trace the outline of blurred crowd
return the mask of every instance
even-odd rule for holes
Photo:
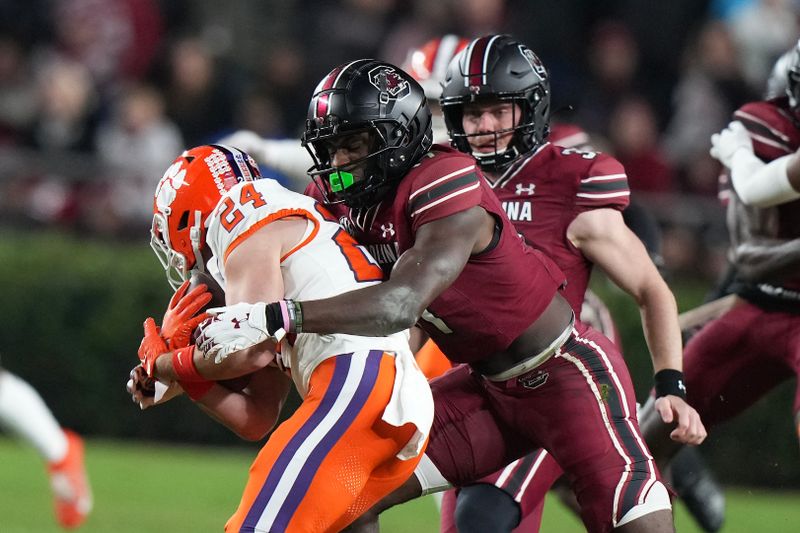
[[[727,125],[733,111],[745,102],[762,98],[773,63],[798,39],[799,0],[612,0],[608,2],[527,0],[334,0],[238,0],[225,5],[209,0],[0,0],[0,221],[11,224],[59,226],[86,233],[141,239],[150,223],[152,192],[162,172],[183,148],[213,141],[242,128],[270,138],[298,138],[305,118],[307,102],[317,81],[336,64],[359,57],[376,57],[403,65],[410,49],[446,32],[471,38],[489,32],[510,32],[537,52],[551,71],[555,119],[580,125],[589,132],[596,147],[613,154],[625,165],[633,194],[651,208],[665,229],[664,255],[673,271],[694,266],[705,253],[710,277],[721,269],[725,243],[723,212],[716,200],[719,166],[708,154],[710,135]]]

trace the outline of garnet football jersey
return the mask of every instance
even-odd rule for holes
[[[424,313],[418,324],[453,362],[473,362],[505,349],[542,313],[565,280],[557,266],[540,252],[526,245],[506,216],[498,200],[486,182],[472,157],[447,147],[436,145],[400,182],[395,192],[377,205],[365,210],[353,211],[342,203],[328,206],[360,243],[366,246],[388,274],[401,253],[413,246],[416,232],[424,224],[480,205],[496,218],[501,232],[499,241],[492,249],[472,256],[455,282],[438,296]],[[310,187],[307,191],[318,197],[320,192]]]
[[[786,96],[771,100],[747,103],[734,113],[734,118],[743,123],[751,137],[755,155],[767,162],[795,152],[800,146],[800,123],[797,116],[790,107]],[[772,238],[785,240],[800,238],[800,199],[768,208],[760,208],[743,205],[736,195],[731,195],[728,208],[733,216],[727,216],[734,260],[735,262],[737,246],[746,246],[751,237]],[[778,286],[772,285],[759,285],[759,289],[775,298],[788,299],[800,303],[800,274]]]
[[[585,211],[600,208],[609,208],[621,211],[627,207],[630,196],[625,171],[620,163],[607,154],[562,147],[547,143],[532,154],[518,161],[500,178],[490,184],[510,219],[529,244],[541,250],[561,268],[568,281],[564,295],[579,316],[593,264],[567,239],[567,229],[576,216]]]

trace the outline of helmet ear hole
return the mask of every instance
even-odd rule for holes
[[[182,214],[179,219],[177,227],[178,230],[182,230],[186,228],[188,225],[189,215],[189,211],[187,210],[182,213]]]

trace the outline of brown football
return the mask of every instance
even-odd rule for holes
[[[190,280],[190,285],[187,292],[202,283],[206,284],[212,296],[211,300],[205,309],[213,307],[221,307],[225,305],[225,293],[213,277],[207,273],[203,272],[194,272]],[[241,376],[242,377],[218,381],[219,384],[233,391],[240,391],[246,387],[250,381],[251,375]]]
[[[225,305],[225,293],[216,281],[210,274],[203,272],[194,272],[191,277],[190,284],[187,293],[200,284],[203,283],[207,285],[208,289],[212,296],[212,299],[206,307],[219,307]]]

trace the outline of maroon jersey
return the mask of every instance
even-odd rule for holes
[[[800,121],[789,105],[787,96],[771,100],[747,103],[734,113],[734,118],[742,122],[751,136],[755,155],[767,162],[795,152],[800,146]],[[768,238],[784,240],[800,238],[800,199],[767,208],[761,208],[744,205],[731,191],[728,183],[728,223],[734,264],[737,260],[736,248],[748,245],[751,238]],[[733,287],[735,291],[751,300],[755,298],[760,301],[783,301],[800,310],[800,265],[797,266],[798,275],[778,285],[771,283],[750,284],[738,283]]]
[[[330,209],[359,242],[367,247],[388,274],[401,253],[413,246],[417,230],[425,224],[479,205],[496,218],[500,235],[497,244],[486,251],[472,256],[457,279],[432,302],[418,323],[451,360],[457,362],[474,362],[506,349],[522,332],[540,316],[564,281],[563,272],[540,252],[526,245],[506,216],[498,200],[483,177],[473,158],[450,148],[437,145],[401,180],[393,196],[368,209],[355,211],[342,204],[330,205]],[[310,193],[319,199],[319,192],[309,189]]]
[[[590,275],[592,264],[567,238],[567,228],[577,215],[585,211],[598,208],[610,208],[622,211],[628,206],[630,194],[625,171],[621,164],[609,155],[563,147],[547,143],[531,155],[517,162],[497,180],[489,183],[500,200],[509,218],[528,243],[541,250],[561,268],[568,281],[564,295],[579,316]]]
[[[547,138],[548,141],[562,147],[569,148],[577,148],[583,150],[592,150],[592,148],[589,136],[582,128],[576,125],[567,123],[559,123],[551,122],[550,127],[550,132]]]

